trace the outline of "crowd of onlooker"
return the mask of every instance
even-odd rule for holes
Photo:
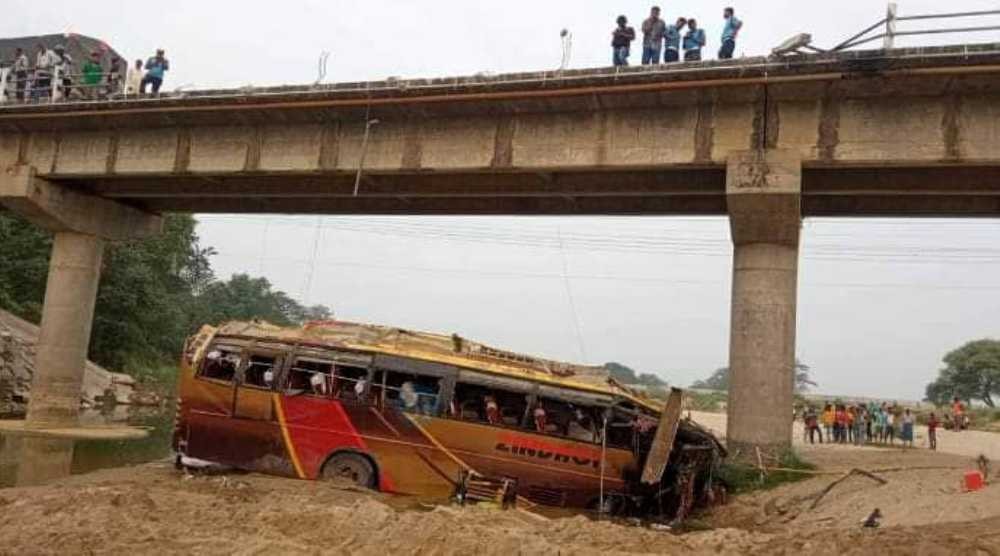
[[[129,65],[121,58],[112,55],[108,61],[104,50],[93,50],[79,68],[63,44],[50,48],[39,41],[33,59],[21,48],[16,48],[13,61],[0,60],[0,102],[38,102],[46,100],[73,99],[99,100],[146,94],[147,86],[153,95],[158,95],[169,64],[161,48],[146,61],[136,60],[134,65]],[[660,18],[661,8],[655,5],[642,24],[642,64],[653,64],[702,60],[702,49],[707,45],[705,32],[694,18],[679,17],[671,24]],[[617,26],[612,32],[613,65],[627,66],[632,41],[636,39],[636,30],[629,26],[625,15],[617,17]],[[718,59],[731,59],[735,49],[735,42],[743,24],[735,15],[733,7],[726,7],[723,13],[724,20]]]
[[[912,410],[896,404],[870,402],[850,404],[839,403],[827,404],[820,410],[808,405],[800,409],[799,413],[804,425],[803,441],[810,443],[833,443],[863,445],[868,444],[881,444],[894,445],[898,440],[903,447],[913,447],[917,416]],[[954,398],[950,415],[939,416],[934,412],[930,412],[926,419],[928,447],[934,451],[937,447],[937,430],[944,425],[956,431],[968,428],[968,415],[960,399]]]
[[[652,6],[649,17],[641,24],[642,38],[642,65],[679,62],[682,58],[682,52],[684,61],[698,61],[702,59],[702,50],[707,43],[704,29],[700,28],[695,18],[679,17],[672,23],[668,24],[661,16],[661,7]],[[612,32],[613,65],[618,66],[628,65],[632,40],[636,40],[636,30],[629,26],[627,17],[621,14],[617,19],[617,26]],[[718,59],[732,59],[735,49],[735,42],[743,24],[736,16],[733,7],[726,7],[723,12],[723,27],[718,55]]]
[[[126,62],[117,56],[109,56],[102,50],[93,50],[79,68],[63,44],[49,48],[39,41],[32,61],[22,48],[15,49],[13,61],[4,61],[0,69],[3,81],[0,85],[0,102],[36,102],[64,99],[83,99],[98,100],[147,94],[147,89],[154,95],[158,94],[166,72],[170,67],[163,49],[157,50],[155,55],[144,61],[136,60],[134,66],[126,67]]]

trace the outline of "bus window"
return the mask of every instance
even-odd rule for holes
[[[366,400],[369,391],[368,378],[369,370],[365,368],[341,365],[335,365],[335,376],[333,384],[333,395],[338,398],[348,400],[355,400],[362,402]]]
[[[234,378],[241,361],[240,352],[239,348],[227,346],[213,346],[206,355],[200,370],[199,376],[203,378],[228,382],[232,382]]]
[[[385,385],[384,396],[385,406],[395,406],[405,411],[430,415],[437,415],[439,411],[439,398],[441,378],[391,371],[385,371]]]
[[[527,394],[519,392],[515,392],[473,384],[457,383],[450,413],[454,417],[462,420],[484,422],[497,425],[504,425],[518,428],[524,420],[528,406]]]
[[[596,429],[600,420],[600,410],[590,407],[548,398],[539,398],[537,402],[532,409],[530,422],[528,428],[540,432],[568,437],[577,440],[589,442],[594,442],[599,436]]]
[[[609,446],[631,450],[635,444],[636,429],[634,416],[627,413],[618,408],[611,412],[607,425],[607,442]]]
[[[317,359],[297,357],[294,361],[289,373],[286,390],[322,396],[327,396],[331,391],[334,363]]]
[[[245,385],[268,389],[272,387],[278,366],[276,357],[264,355],[251,355],[248,365],[244,372],[244,377],[243,384]]]

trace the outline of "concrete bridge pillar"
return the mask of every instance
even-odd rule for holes
[[[35,371],[25,427],[32,430],[77,426],[81,390],[105,242],[146,237],[160,232],[162,222],[160,217],[127,206],[84,194],[37,177],[31,167],[13,166],[0,173],[0,203],[37,225],[53,232],[54,237],[35,364]]]
[[[94,309],[101,270],[104,240],[94,235],[63,231],[54,235],[38,342],[36,348],[36,367],[26,421],[27,426],[40,428],[75,425],[79,409],[83,373],[88,351]]]
[[[734,248],[731,307],[727,442],[731,451],[741,450],[743,457],[751,456],[756,446],[766,450],[780,450],[791,445],[795,347],[798,258],[800,224],[801,160],[798,153],[773,150],[757,150],[731,153],[727,162],[727,202]]]

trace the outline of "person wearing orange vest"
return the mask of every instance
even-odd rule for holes
[[[952,410],[953,426],[953,431],[958,432],[964,428],[964,407],[959,398],[957,396],[953,398]]]
[[[831,405],[827,403],[821,416],[821,421],[823,425],[828,444],[836,441],[833,434],[833,427],[835,419],[834,411]]]

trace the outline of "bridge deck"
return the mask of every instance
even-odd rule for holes
[[[765,148],[797,151],[803,160],[802,207],[805,215],[856,215],[997,216],[1000,208],[1000,43],[980,45],[849,52],[652,66],[300,86],[184,92],[156,98],[0,106],[0,167],[27,164],[47,179],[151,211],[424,214],[725,214],[725,159],[734,151]],[[360,196],[352,195],[362,151],[367,152]],[[369,146],[363,147],[364,121],[378,117]]]

